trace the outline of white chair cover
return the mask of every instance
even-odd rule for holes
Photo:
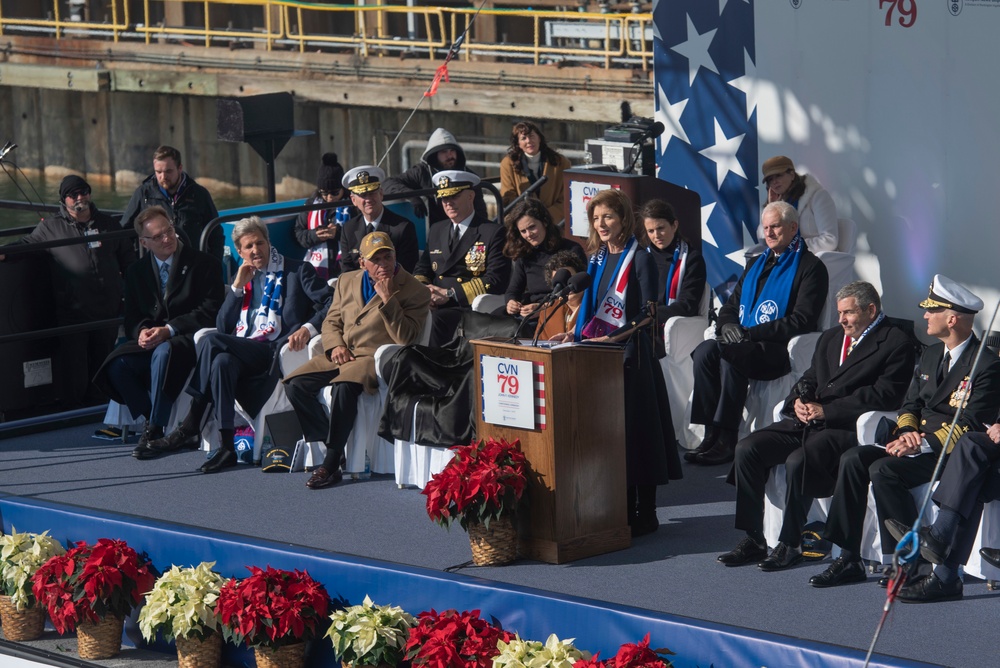
[[[690,425],[690,397],[693,390],[693,367],[691,353],[704,338],[704,333],[708,323],[709,307],[713,296],[710,286],[706,283],[697,316],[671,318],[665,324],[663,331],[666,355],[660,361],[667,389],[676,437],[681,446],[693,450],[702,439],[702,434],[695,431],[696,425]]]

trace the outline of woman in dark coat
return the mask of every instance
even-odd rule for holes
[[[640,248],[634,235],[636,226],[631,202],[620,190],[608,189],[597,194],[588,204],[587,210],[591,228],[586,249],[591,255],[588,271],[594,281],[584,294],[575,334],[554,335],[553,341],[576,339],[612,342],[625,341],[624,374],[626,425],[626,465],[628,492],[628,514],[633,536],[642,535],[656,530],[659,524],[656,515],[656,486],[681,477],[681,468],[664,380],[654,356],[652,343],[646,329],[652,320],[642,311],[646,305],[656,301],[659,278],[654,259]]]
[[[537,199],[525,199],[518,203],[506,216],[506,240],[503,252],[512,262],[511,278],[505,293],[505,313],[516,317],[534,319],[535,313],[551,290],[545,278],[545,265],[554,254],[561,251],[576,252],[582,260],[586,259],[583,249],[574,241],[562,238],[559,228],[555,226],[544,204]]]

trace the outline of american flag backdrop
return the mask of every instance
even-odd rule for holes
[[[655,117],[667,128],[657,141],[658,177],[698,192],[702,202],[702,237],[710,284],[725,298],[743,271],[743,248],[754,243],[759,219],[759,169],[753,0],[653,0],[654,40]]]

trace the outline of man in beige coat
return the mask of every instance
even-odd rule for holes
[[[338,280],[333,301],[322,326],[322,344],[326,355],[315,357],[285,378],[286,393],[301,423],[306,441],[325,441],[327,451],[323,464],[315,469],[306,486],[312,489],[330,487],[342,481],[340,463],[357,415],[357,404],[362,392],[375,393],[378,387],[374,356],[379,346],[386,344],[411,344],[421,335],[429,309],[430,295],[426,288],[396,262],[395,248],[385,232],[373,232],[363,238],[360,246],[361,270],[345,273]],[[319,393],[328,385],[333,385],[330,415],[328,419],[318,397]]]

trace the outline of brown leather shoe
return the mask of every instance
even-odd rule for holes
[[[313,470],[313,474],[307,481],[306,486],[311,489],[320,489],[333,486],[341,482],[343,478],[343,474],[339,468],[331,473],[323,466],[319,466]]]

